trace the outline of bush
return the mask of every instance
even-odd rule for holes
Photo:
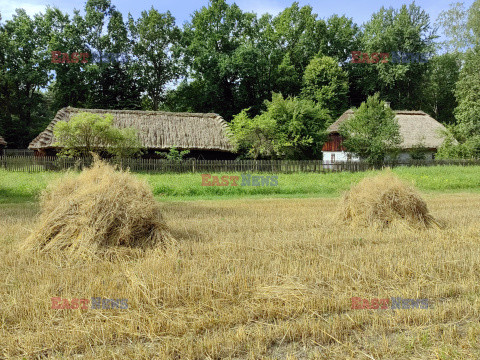
[[[354,113],[352,117],[341,124],[339,131],[344,140],[343,145],[348,151],[355,154],[369,163],[373,165],[380,165],[388,154],[395,158],[402,140],[400,135],[398,122],[396,121],[394,111],[385,106],[384,102],[379,100],[379,95],[377,92],[374,96],[370,96]]]
[[[230,125],[233,140],[236,144],[237,150],[252,158],[267,157],[282,159],[304,159],[321,157],[321,149],[327,137],[326,128],[331,121],[329,112],[313,101],[296,98],[285,98],[280,94],[272,94],[272,101],[266,101],[267,110],[253,118],[248,117],[248,108],[234,117]]]
[[[113,116],[110,114],[102,115],[94,113],[83,112],[74,116],[68,121],[60,121],[56,123],[53,131],[57,141],[54,145],[63,149],[59,152],[59,156],[90,156],[91,152],[101,153],[106,152],[114,155],[118,157],[128,157],[140,153],[141,149],[141,145],[136,130],[132,128],[119,129],[113,126]]]

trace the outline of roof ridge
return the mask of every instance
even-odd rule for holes
[[[421,110],[392,110],[396,113],[404,113],[408,114],[419,113],[428,115],[428,114]],[[348,109],[343,114],[348,113],[352,113],[355,112],[353,111],[358,109],[349,109]]]
[[[395,110],[393,111],[397,114],[418,114],[429,115],[423,111],[419,110]]]
[[[149,110],[141,110],[119,109],[104,109],[82,108],[77,108],[68,106],[68,107],[61,108],[71,112],[83,112],[81,111],[90,112],[103,112],[110,113],[108,112],[117,113],[142,114],[167,115],[173,115],[182,116],[212,118],[220,116],[219,114],[215,113],[202,113],[180,112],[159,111]]]

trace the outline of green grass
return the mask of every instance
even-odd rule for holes
[[[337,196],[364,177],[378,172],[370,171],[368,172],[350,173],[346,172],[323,174],[302,173],[288,174],[278,174],[278,186],[202,186],[202,177],[200,173],[172,174],[136,174],[139,178],[144,178],[150,184],[155,195],[160,201],[227,199],[243,197],[257,198],[262,197],[293,197],[297,198],[312,197],[330,197]],[[480,166],[438,166],[434,167],[410,167],[396,168],[392,171],[403,179],[413,182],[418,189],[424,192],[480,192]],[[35,201],[37,196],[47,185],[51,181],[63,175],[59,173],[51,172],[33,173],[11,172],[0,170],[0,203],[16,203],[28,201]],[[238,173],[211,173],[218,176],[227,175],[241,175]]]
[[[49,172],[30,173],[24,172],[11,172],[0,169],[0,204],[5,203],[17,203],[35,200],[39,193],[53,180],[63,175],[61,173]]]

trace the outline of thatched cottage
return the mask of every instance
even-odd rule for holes
[[[442,144],[444,139],[441,134],[442,130],[446,130],[445,126],[440,123],[422,111],[405,111],[395,111],[396,117],[400,128],[400,132],[403,141],[400,145],[401,151],[397,159],[401,161],[407,161],[411,159],[411,153],[414,148],[420,145],[425,148],[425,160],[433,159],[438,149]],[[342,145],[342,139],[339,133],[339,129],[341,124],[353,115],[353,110],[347,110],[332,124],[327,129],[329,136],[327,141],[323,146],[322,150],[324,163],[332,163],[342,161],[358,161],[359,159],[352,154],[348,153]]]
[[[34,150],[36,155],[53,155],[59,150],[53,145],[56,141],[53,132],[53,128],[58,121],[68,121],[73,116],[79,113],[84,112],[103,114],[113,114],[113,124],[120,128],[135,128],[138,132],[141,143],[148,150],[147,157],[155,155],[155,151],[167,151],[174,146],[180,150],[190,149],[189,157],[204,159],[231,159],[235,158],[232,145],[227,136],[227,124],[221,116],[211,113],[180,113],[153,111],[123,110],[84,109],[67,107],[58,111],[55,117],[43,132],[38,135],[29,145],[29,149]]]

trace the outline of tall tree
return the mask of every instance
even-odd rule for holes
[[[419,7],[412,3],[408,6],[404,5],[398,10],[392,8],[386,9],[382,7],[364,26],[360,40],[363,52],[370,53],[389,53],[400,52],[431,54],[434,50],[434,40],[436,36],[430,25],[429,15]],[[390,101],[393,107],[399,109],[419,109],[421,105],[421,96],[429,64],[419,62],[407,63],[392,62],[391,58],[387,63],[371,63],[355,64],[355,73],[351,75],[354,81],[359,82],[364,96],[379,92],[384,99]]]
[[[324,56],[322,57],[316,57],[311,60],[304,73],[303,80],[302,97],[307,99],[316,101],[320,106],[329,110],[334,117],[338,116],[348,108],[348,74],[339,66],[337,61],[330,57]]]
[[[50,84],[49,88],[51,96],[51,108],[54,113],[59,109],[66,106],[81,107],[85,105],[89,89],[85,73],[86,64],[82,63],[78,58],[71,62],[69,57],[68,61],[63,62],[63,56],[60,56],[58,60],[62,63],[51,62],[50,67],[55,73],[55,80]],[[88,51],[86,44],[86,34],[85,21],[80,15],[78,10],[74,10],[74,15],[71,21],[68,15],[55,8],[47,8],[44,19],[50,31],[49,52],[59,51],[71,55],[75,53],[84,53]]]
[[[460,73],[459,82],[458,80],[455,93],[458,102],[458,106],[455,110],[455,115],[458,121],[459,128],[466,139],[469,135],[480,135],[480,46],[478,46],[473,49],[466,52],[465,63]]]
[[[194,81],[181,86],[179,91],[190,92],[198,88],[201,92],[198,97],[208,94],[206,102],[200,111],[211,110],[218,112],[228,119],[243,108],[250,108],[250,113],[256,115],[264,108],[264,100],[269,98],[272,92],[279,92],[286,96],[297,96],[301,91],[303,74],[310,60],[319,52],[329,52],[343,61],[350,49],[346,50],[345,46],[351,46],[351,38],[357,29],[350,20],[344,17],[332,17],[328,28],[324,20],[318,18],[309,5],[301,7],[295,2],[275,17],[265,14],[258,18],[253,13],[244,13],[234,4],[230,6],[223,0],[211,0],[209,5],[194,13],[192,20],[185,28],[185,57]],[[184,98],[183,94],[179,97],[170,97],[171,100]]]
[[[0,52],[0,87],[0,99],[1,103],[0,108],[6,112],[0,117],[5,138],[11,147],[24,148],[48,121],[48,112],[43,93],[51,77],[49,73],[50,63],[50,55],[48,51],[49,33],[41,14],[35,15],[32,20],[23,9],[17,9],[13,18],[0,27],[3,48]]]
[[[351,56],[351,52],[359,50],[359,40],[360,30],[358,26],[354,23],[352,19],[345,16],[333,15],[327,19],[326,26],[327,26],[326,37],[320,50],[323,54],[334,58],[343,63]]]
[[[480,46],[477,46],[472,49],[466,51],[464,59],[464,65],[460,72],[459,79],[456,85],[455,94],[458,105],[455,109],[454,113],[457,120],[456,124],[450,127],[447,138],[439,152],[440,157],[447,158],[480,158],[480,56]]]
[[[427,80],[424,87],[424,92],[422,96],[423,102],[422,109],[433,116],[435,119],[444,124],[451,124],[455,123],[455,118],[453,112],[457,104],[455,96],[455,87],[459,77],[460,67],[460,61],[457,55],[447,53],[445,54],[433,57],[430,61],[430,65],[427,74]]]
[[[442,30],[446,40],[440,43],[444,50],[448,52],[459,53],[463,53],[467,50],[480,43],[480,0],[475,0],[470,8],[466,9],[464,3],[459,2],[451,4],[449,9],[441,12],[437,20],[436,24]]]
[[[274,32],[271,34],[281,55],[280,59],[282,62],[279,67],[280,72],[286,74],[288,69],[289,76],[295,81],[289,83],[287,90],[278,85],[275,90],[283,93],[284,95],[295,96],[300,93],[302,85],[302,78],[309,61],[320,51],[326,49],[327,33],[327,27],[325,21],[317,18],[317,14],[313,14],[311,6],[307,6],[299,7],[298,2],[294,2],[291,6],[287,8],[280,13],[273,19],[272,24]]]
[[[225,0],[210,0],[208,6],[194,12],[191,22],[184,25],[184,34],[185,60],[187,65],[191,70],[191,76],[202,85],[202,91],[207,94],[207,102],[203,104],[201,111],[216,111],[228,118],[240,111],[241,107],[236,103],[236,92],[239,80],[238,71],[234,64],[235,51],[239,48],[245,39],[252,35],[252,24],[255,18],[254,13],[243,13],[236,4],[228,5]]]
[[[152,7],[148,12],[143,11],[140,18],[135,22],[131,16],[129,19],[129,26],[133,39],[134,44],[133,49],[133,55],[137,57],[136,66],[139,75],[141,87],[145,89],[151,101],[153,110],[158,110],[160,102],[164,99],[164,93],[166,85],[171,81],[177,78],[180,72],[178,47],[181,36],[181,32],[175,24],[175,19],[170,12],[163,14],[160,13]]]
[[[1,22],[1,12],[0,14],[0,133],[5,137],[6,128],[6,124],[11,116],[9,107],[10,85],[8,81],[7,74],[6,61],[7,53],[8,38],[3,25]]]
[[[88,33],[87,39],[90,50],[98,55],[98,61],[89,63],[86,74],[90,88],[87,106],[96,108],[131,109],[141,109],[141,91],[131,58],[131,45],[126,24],[124,23],[122,14],[111,5],[110,0],[87,0],[85,8],[85,20]],[[114,60],[105,61],[106,54],[122,54],[121,61]]]

